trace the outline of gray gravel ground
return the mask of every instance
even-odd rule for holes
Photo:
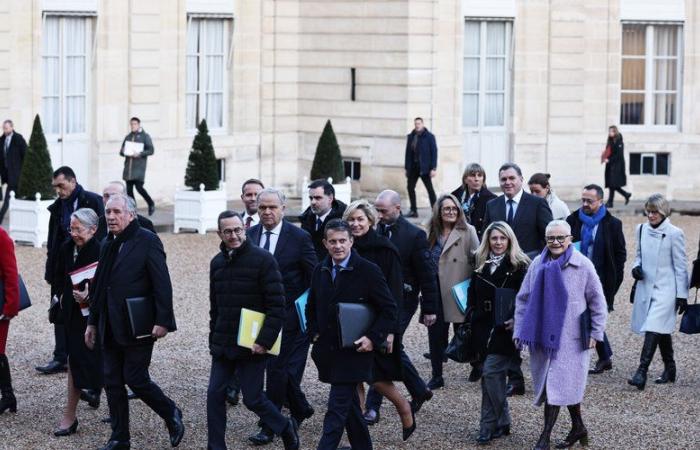
[[[608,324],[609,336],[615,353],[613,370],[590,378],[584,406],[584,418],[591,435],[591,448],[610,449],[700,449],[700,336],[673,335],[680,378],[675,385],[657,386],[652,381],[642,393],[628,386],[625,380],[636,368],[642,339],[629,331],[630,306],[628,299],[631,280],[628,276],[623,286]],[[20,246],[17,250],[20,268],[35,304],[11,324],[8,350],[19,407],[18,413],[0,415],[0,449],[91,449],[102,445],[109,437],[109,427],[99,422],[107,413],[106,400],[96,412],[81,403],[78,414],[80,422],[78,435],[57,439],[51,434],[60,417],[65,397],[66,375],[43,376],[34,371],[34,366],[47,362],[53,347],[53,331],[46,319],[48,288],[42,279],[46,251]],[[173,279],[178,330],[155,346],[151,375],[183,409],[187,430],[180,449],[206,449],[206,393],[210,361],[207,349],[208,303],[208,262],[217,251],[218,241],[215,235],[165,234],[163,238]],[[408,443],[401,443],[400,422],[392,406],[384,406],[382,422],[371,430],[376,449],[475,449],[474,436],[478,429],[480,384],[466,382],[468,367],[451,362],[445,366],[446,387],[436,392],[434,399],[425,405],[417,419],[418,429]],[[500,449],[530,449],[539,435],[543,411],[532,406],[532,393],[529,389],[526,395],[512,400],[513,434],[490,445]],[[131,401],[132,449],[169,449],[166,429],[160,419],[139,401]],[[304,423],[301,431],[302,449],[314,449],[320,434],[328,387],[317,381],[315,368],[309,359],[304,388],[316,410],[316,416]],[[228,442],[231,449],[248,448],[246,438],[255,428],[256,418],[241,405],[229,409]],[[427,332],[415,322],[410,328],[406,339],[408,351],[421,374],[428,378],[430,372],[429,362],[420,356],[427,348]],[[686,231],[689,262],[696,256],[700,222],[697,218],[673,216],[672,221]],[[555,438],[564,437],[569,427],[568,413],[563,412],[553,434]],[[642,221],[643,217],[625,217],[625,229],[628,240],[633,241],[633,225]],[[649,372],[653,378],[662,371],[662,365],[658,353]],[[269,449],[280,449],[282,443],[278,440]],[[628,252],[630,259],[634,248],[631,244]],[[625,272],[629,273],[631,259]]]

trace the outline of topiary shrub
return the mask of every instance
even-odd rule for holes
[[[40,193],[43,200],[55,198],[55,192],[52,185],[53,177],[53,172],[50,155],[48,151],[47,144],[41,123],[38,113],[35,117],[31,134],[26,153],[22,165],[16,198],[26,200],[34,200],[36,193]]]
[[[339,183],[345,178],[341,152],[330,120],[328,120],[319,139],[312,166],[310,176],[311,180],[332,178],[334,183]]]
[[[204,118],[197,127],[198,131],[194,138],[188,161],[185,177],[185,185],[195,190],[199,190],[199,185],[204,183],[204,189],[208,191],[218,189],[220,180],[219,179],[217,163],[211,139],[208,132],[208,128]]]

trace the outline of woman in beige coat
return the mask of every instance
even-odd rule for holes
[[[473,270],[473,257],[479,243],[475,228],[467,223],[463,211],[457,198],[450,194],[446,194],[439,197],[434,206],[432,219],[429,228],[429,240],[431,260],[438,278],[438,283],[442,307],[437,309],[437,322],[429,328],[429,340],[432,377],[427,386],[432,390],[444,387],[444,381],[442,375],[442,367],[449,334],[449,323],[453,323],[453,327],[464,322],[465,317],[458,307],[452,294],[452,287],[470,278]]]

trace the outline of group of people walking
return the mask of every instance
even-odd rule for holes
[[[514,431],[507,397],[525,394],[521,352],[528,350],[535,405],[544,407],[544,422],[535,449],[550,449],[552,430],[562,406],[567,408],[573,422],[569,433],[553,445],[560,449],[587,443],[589,436],[581,411],[588,375],[612,369],[614,355],[604,328],[625,273],[626,245],[621,223],[605,204],[603,188],[592,183],[581,190],[581,207],[572,213],[554,194],[547,174],[534,174],[528,181],[531,193],[525,192],[523,174],[518,164],[506,163],[498,170],[499,197],[487,189],[485,170],[476,162],[467,166],[459,189],[436,197],[426,232],[402,216],[401,196],[393,190],[382,191],[373,201],[358,200],[346,205],[336,199],[332,184],[320,179],[307,186],[311,206],[300,215],[301,228],[286,220],[286,194],[253,178],[242,184],[244,212],[222,211],[218,219],[219,251],[211,261],[209,275],[209,349],[212,358],[207,396],[208,449],[226,449],[226,401],[236,403],[240,391],[245,407],[257,414],[259,430],[251,433],[250,442],[262,446],[280,436],[285,449],[300,449],[299,427],[315,413],[303,390],[303,377],[309,351],[321,382],[331,385],[317,449],[338,450],[345,432],[352,450],[373,449],[369,427],[380,421],[383,397],[390,401],[401,422],[400,436],[405,442],[420,428],[419,412],[445,384],[443,366],[451,328],[460,333],[468,326],[469,381],[481,382],[482,398],[477,443],[486,445]],[[60,167],[52,179],[59,198],[52,206],[45,279],[51,287],[56,346],[52,363],[38,369],[48,374],[68,369],[67,403],[54,435],[70,436],[78,430],[77,405],[81,399],[98,408],[102,389],[107,395],[112,432],[103,450],[130,449],[128,397],[139,398],[163,419],[171,446],[178,446],[184,434],[183,412],[150,378],[148,370],[155,342],[176,330],[172,288],[164,248],[150,221],[136,212],[136,205],[122,182],[111,182],[100,195],[83,190],[71,168]],[[686,309],[689,284],[683,232],[671,224],[669,203],[657,193],[644,203],[648,221],[636,229],[632,330],[645,336],[639,368],[628,383],[642,390],[657,346],[666,368],[655,383],[675,382],[677,375],[671,338],[678,313]],[[0,325],[0,413],[17,408],[4,349],[11,318],[19,312],[18,276],[12,241],[0,228],[0,272],[5,298]],[[428,330],[431,377],[425,382],[403,346],[403,336],[418,311],[418,322]],[[407,163],[424,166],[420,148],[437,149],[424,129],[407,144]],[[264,314],[249,345],[242,337],[249,312]],[[454,291],[468,280],[466,307],[460,309]],[[75,275],[92,267],[95,272],[76,284]],[[595,348],[599,359],[589,370],[590,350]],[[418,170],[418,176],[428,185],[432,173]],[[138,334],[136,322],[145,324],[146,333]],[[132,312],[141,303],[149,313]],[[404,383],[408,397],[396,385]]]

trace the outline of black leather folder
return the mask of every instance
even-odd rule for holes
[[[580,315],[581,338],[582,350],[585,351],[589,349],[589,342],[591,337],[592,325],[591,313],[588,308]]]
[[[131,328],[132,336],[137,339],[151,338],[152,332],[155,322],[155,313],[153,301],[151,298],[145,297],[136,297],[132,298],[126,298],[126,302]]]
[[[513,289],[507,288],[495,288],[494,311],[494,322],[495,326],[502,326],[507,321],[513,318],[515,307],[515,300],[517,292]]]
[[[339,344],[341,348],[355,348],[356,346],[354,342],[366,334],[371,327],[375,320],[376,316],[375,310],[366,304],[356,303],[338,303],[337,307],[339,331]]]

